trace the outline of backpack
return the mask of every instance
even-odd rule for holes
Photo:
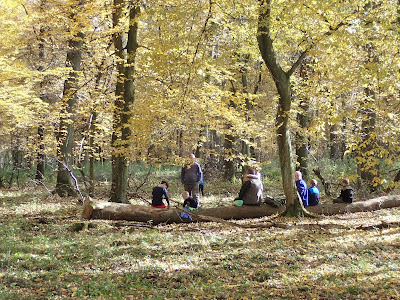
[[[286,199],[283,198],[279,199],[275,199],[269,196],[266,196],[264,203],[276,208],[282,206],[286,205]]]

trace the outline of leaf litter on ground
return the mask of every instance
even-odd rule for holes
[[[231,221],[242,225],[273,224],[285,224],[267,228],[246,228],[213,222],[163,225],[154,226],[133,222],[95,220],[83,222],[79,217],[81,208],[73,198],[44,197],[31,192],[27,194],[3,191],[0,209],[2,242],[0,246],[0,299],[7,299],[185,299],[396,299],[400,298],[398,283],[400,272],[399,256],[400,230],[398,224],[400,217],[400,208],[325,217],[319,219],[270,217],[236,221]],[[73,224],[83,224],[81,230],[72,230]],[[392,226],[378,226],[381,224],[395,224]]]

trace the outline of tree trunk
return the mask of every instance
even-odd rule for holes
[[[303,177],[307,182],[309,177],[308,170],[308,153],[307,148],[308,142],[308,138],[306,133],[308,128],[308,105],[304,104],[299,107],[303,110],[297,114],[297,119],[300,126],[300,130],[296,132],[296,152],[297,158],[298,168],[302,173]]]
[[[125,220],[141,222],[151,222],[152,224],[167,223],[180,223],[191,222],[190,220],[182,217],[181,216],[182,209],[168,208],[162,209],[154,208],[150,206],[142,206],[120,203],[105,202],[101,203],[97,203],[91,202],[84,205],[82,217],[86,219],[97,219],[120,220]],[[209,221],[209,218],[202,218],[201,216],[216,218],[227,220],[232,219],[258,218],[275,214],[284,210],[284,207],[276,208],[266,205],[259,206],[236,207],[232,206],[211,208],[205,209],[200,209],[189,213],[195,222],[202,221]]]
[[[116,57],[117,71],[118,72],[115,93],[116,98],[115,101],[115,106],[113,112],[113,129],[111,145],[112,145],[112,168],[111,191],[110,200],[114,202],[126,202],[126,183],[127,179],[126,172],[126,166],[122,158],[122,168],[120,173],[119,169],[121,162],[120,158],[123,154],[118,152],[122,146],[118,144],[118,140],[121,139],[121,117],[123,106],[124,83],[125,63],[126,59],[125,42],[126,39],[125,34],[121,29],[117,29],[120,24],[122,17],[124,0],[114,0],[113,7],[114,7],[113,16],[113,27],[115,31],[113,39],[114,39],[114,44]],[[125,182],[125,189],[121,189],[120,185],[123,185]]]
[[[284,211],[285,207],[276,208],[269,205],[236,207],[234,206],[218,207],[205,209],[201,208],[192,212],[185,212],[191,215],[192,220],[181,216],[182,209],[169,208],[161,209],[154,208],[150,206],[142,206],[120,203],[105,202],[99,203],[91,202],[85,199],[82,215],[83,219],[92,219],[123,220],[150,223],[154,225],[162,223],[185,223],[190,222],[213,221],[218,220],[215,218],[226,220],[237,219],[259,218],[276,214]],[[337,204],[322,204],[312,207],[308,207],[309,211],[316,214],[331,215],[367,211],[371,211],[388,208],[400,207],[400,195],[391,195],[354,203],[350,204],[341,203]]]
[[[308,144],[309,136],[308,138],[309,118],[309,99],[305,98],[305,96],[300,93],[297,97],[300,97],[299,110],[297,114],[297,119],[300,129],[296,133],[296,152],[297,158],[298,170],[302,172],[303,177],[307,182],[309,178],[308,165]],[[313,71],[310,66],[303,62],[300,68],[300,77],[303,81],[307,81],[309,77],[309,73]]]
[[[19,188],[19,174],[22,167],[23,153],[20,149],[20,145],[19,138],[17,138],[17,142],[14,146],[11,152],[12,160],[12,172],[9,183],[9,187],[10,189],[15,176],[16,183]]]
[[[138,47],[137,40],[138,20],[137,20],[140,10],[138,4],[134,4],[130,10],[129,15],[129,28],[127,44],[126,67],[125,66],[125,57],[122,34],[116,34],[114,40],[115,46],[119,60],[118,67],[118,73],[119,73],[116,91],[116,97],[114,116],[114,129],[112,141],[113,150],[112,161],[112,171],[111,202],[120,202],[124,203],[128,202],[127,195],[128,164],[127,151],[129,144],[130,133],[129,122],[131,114],[131,106],[134,101],[134,68],[136,52]],[[115,9],[117,10],[113,18],[114,22],[114,27],[118,24],[121,18],[123,1],[119,0],[114,0]],[[121,85],[120,81],[124,84]]]
[[[337,135],[339,125],[338,124],[334,124],[329,126],[329,155],[331,160],[336,160],[339,156],[338,133]]]
[[[376,190],[377,184],[375,179],[379,179],[379,159],[375,153],[378,146],[376,140],[376,111],[374,106],[376,101],[375,92],[369,88],[365,88],[365,97],[361,110],[362,115],[363,115],[361,127],[361,144],[358,153],[358,168],[361,179],[366,182],[370,191]]]
[[[44,138],[45,130],[43,126],[39,124],[37,137],[38,141],[37,163],[35,180],[36,179],[38,183],[42,182],[44,178],[45,166],[45,162],[44,147],[45,149]],[[40,40],[39,47],[39,60],[42,64],[38,66],[38,70],[40,71],[44,70],[44,65],[43,67],[45,56],[45,45],[43,37],[44,33],[45,35],[46,27],[42,25],[40,29],[39,42]],[[43,102],[47,99],[42,92],[40,97]],[[44,79],[39,86],[42,87],[45,85]]]
[[[235,175],[235,168],[234,149],[235,139],[236,138],[231,135],[225,135],[224,140],[224,179],[229,180],[231,183]]]
[[[38,139],[38,146],[37,161],[36,174],[35,179],[39,182],[43,181],[45,172],[45,164],[44,145],[44,138],[45,130],[43,126],[39,126],[37,135]]]
[[[269,23],[270,19],[270,6],[271,0],[259,0],[260,8],[257,40],[262,57],[268,68],[273,78],[278,92],[279,98],[276,120],[276,129],[282,180],[283,182],[283,188],[287,204],[285,215],[290,216],[302,216],[304,213],[304,208],[296,188],[294,178],[294,167],[290,133],[289,130],[289,116],[291,111],[292,95],[290,80],[290,76],[296,66],[295,64],[289,72],[285,72],[278,63],[273,46],[273,42],[270,33]]]
[[[63,106],[61,114],[61,118],[57,137],[58,143],[58,168],[56,190],[55,188],[57,194],[62,197],[76,195],[76,193],[72,179],[68,171],[65,166],[68,166],[72,171],[73,157],[74,130],[73,121],[75,114],[75,108],[77,100],[77,93],[78,73],[81,69],[81,62],[83,39],[84,35],[80,31],[77,36],[69,41],[69,50],[67,54],[67,66],[71,66],[72,70],[64,84],[63,99]]]
[[[94,107],[94,109],[92,112],[92,119],[90,124],[89,133],[89,196],[93,197],[94,196],[95,184],[94,172],[95,156],[95,148],[94,150],[95,145],[94,141],[95,131],[95,126],[97,118],[97,112]]]

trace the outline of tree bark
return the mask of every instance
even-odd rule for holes
[[[309,138],[307,133],[308,133],[310,115],[309,108],[309,99],[305,98],[305,96],[301,94],[297,95],[300,99],[299,107],[299,111],[297,114],[297,120],[300,128],[296,133],[296,150],[298,170],[302,172],[303,178],[307,181],[309,180],[308,161],[308,142]],[[309,77],[309,73],[314,72],[304,61],[301,65],[300,70],[300,77],[303,81],[307,81]]]
[[[378,147],[376,137],[376,111],[375,107],[376,97],[375,92],[369,88],[365,88],[365,98],[362,104],[361,112],[362,116],[361,133],[361,141],[357,155],[358,166],[360,177],[363,180],[368,183],[368,189],[371,191],[375,191],[378,186],[374,184],[375,180],[380,178],[379,170],[379,159],[376,154]]]
[[[95,176],[94,172],[95,158],[95,142],[94,140],[97,117],[97,112],[95,108],[94,108],[92,112],[92,119],[90,124],[89,133],[89,196],[93,197],[94,196],[95,184]]]
[[[307,148],[308,144],[308,138],[306,134],[308,127],[308,105],[303,101],[303,105],[299,105],[302,111],[297,113],[297,119],[300,126],[300,130],[296,134],[296,151],[298,168],[302,173],[304,180],[308,181],[309,177],[308,166],[308,152]]]
[[[193,220],[189,220],[180,216],[182,209],[169,208],[161,209],[154,208],[150,206],[141,206],[122,203],[105,202],[99,203],[91,202],[87,199],[84,204],[82,215],[83,219],[93,219],[122,220],[151,223],[155,225],[162,223],[182,223],[193,222],[216,221],[219,219],[227,220],[236,219],[259,218],[284,212],[285,207],[276,208],[269,205],[264,204],[260,206],[249,206],[239,207],[231,206],[211,208],[205,209],[201,208],[189,213]],[[335,204],[322,204],[312,207],[307,207],[307,210],[315,214],[330,215],[379,210],[387,208],[400,207],[400,195],[390,195],[364,201],[361,201],[350,204],[341,203]]]
[[[38,138],[38,148],[37,159],[36,174],[35,178],[38,182],[42,182],[44,178],[45,170],[45,160],[44,147],[45,147],[44,143],[44,139],[45,129],[44,128],[41,124],[38,128],[37,136]]]
[[[114,116],[114,130],[112,138],[113,153],[112,158],[112,170],[111,201],[124,203],[128,202],[126,194],[127,194],[128,165],[127,150],[129,146],[130,131],[129,124],[131,113],[131,106],[134,101],[134,94],[135,90],[134,85],[134,68],[136,52],[138,47],[137,39],[138,23],[137,18],[140,12],[137,2],[130,10],[129,16],[130,22],[128,35],[126,61],[123,44],[123,38],[121,33],[117,34],[115,38],[115,46],[119,60],[118,67],[118,73],[119,73],[116,91],[116,96]],[[123,1],[119,0],[115,0],[114,4],[117,11],[114,17],[114,28],[118,24],[121,18]],[[119,82],[122,81],[123,85]]]
[[[35,178],[37,181],[39,183],[43,181],[45,172],[45,159],[44,150],[45,146],[44,141],[45,130],[42,124],[38,126],[37,137],[38,144],[37,159],[36,174]],[[38,66],[38,71],[44,70],[45,50],[45,45],[43,35],[45,34],[46,28],[45,26],[41,26],[40,30],[39,39],[39,60],[42,64]],[[46,98],[42,92],[41,94],[40,99],[45,102]],[[44,79],[39,86],[41,87],[45,85]]]
[[[225,135],[224,140],[224,177],[227,181],[232,182],[235,175],[235,161],[234,154],[235,150],[234,147],[235,141],[235,137],[231,135]]]
[[[85,204],[82,216],[86,219],[128,220],[130,221],[145,222],[151,222],[152,224],[169,223],[182,223],[191,222],[191,221],[180,216],[181,209],[168,208],[162,209],[154,208],[150,206],[141,206],[122,203],[115,203],[109,202],[97,203],[91,202]],[[200,209],[190,213],[193,222],[210,221],[207,217],[227,220],[232,219],[258,218],[275,214],[284,210],[284,208],[275,208],[268,205],[263,205],[259,206],[237,207],[234,206],[222,207],[204,209]]]
[[[69,50],[67,54],[67,66],[73,67],[66,82],[65,80],[63,95],[63,108],[61,114],[61,118],[57,137],[58,143],[58,166],[57,181],[55,190],[58,195],[62,197],[76,195],[76,193],[72,179],[65,165],[70,167],[72,169],[73,162],[72,157],[74,138],[74,130],[73,121],[75,114],[75,108],[77,100],[77,93],[78,73],[81,69],[81,63],[83,39],[84,35],[80,31],[74,38],[69,41]]]

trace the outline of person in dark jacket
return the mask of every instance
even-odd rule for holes
[[[349,184],[349,180],[347,179],[343,179],[342,182],[342,187],[341,192],[339,197],[335,199],[333,199],[333,203],[352,203],[354,199],[354,193],[353,189]]]
[[[308,205],[310,206],[314,206],[318,205],[319,201],[319,190],[317,186],[317,182],[315,179],[311,179],[313,180],[310,180],[310,187],[308,190]]]
[[[260,205],[262,202],[262,183],[258,176],[256,176],[256,171],[252,168],[248,168],[244,176],[243,181],[238,197],[234,199],[234,201],[241,200],[243,201],[243,205]]]
[[[189,157],[191,159],[192,163],[184,166],[181,171],[181,181],[184,186],[184,190],[188,192],[190,196],[192,196],[199,204],[199,185],[201,181],[202,176],[202,172],[201,168],[199,164],[196,160],[196,158],[194,154],[190,154]]]
[[[184,193],[183,191],[182,198],[184,199],[183,206],[185,208],[189,208],[196,209],[198,208],[198,204],[196,200],[193,197],[192,198],[186,190]]]
[[[300,171],[296,171],[295,174],[295,181],[298,193],[299,193],[304,206],[308,206],[308,189],[307,184],[302,178],[302,174]]]
[[[167,202],[169,208],[170,204],[169,199],[167,191],[168,187],[168,183],[167,182],[163,180],[160,184],[153,188],[152,193],[152,206],[156,208],[165,208],[165,205],[163,201],[164,197]]]

